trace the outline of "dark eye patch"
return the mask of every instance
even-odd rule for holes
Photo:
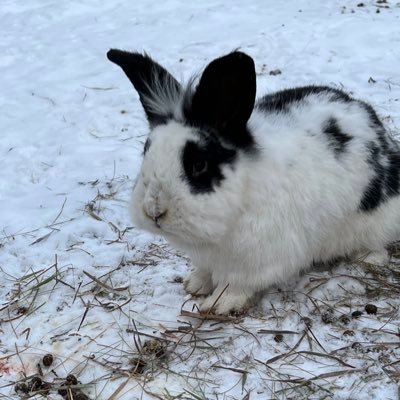
[[[182,179],[188,182],[191,192],[198,194],[213,192],[215,187],[219,185],[225,177],[222,172],[222,165],[232,164],[235,162],[237,154],[236,150],[224,148],[219,141],[212,137],[204,138],[199,142],[189,141],[185,144],[181,155],[183,170]]]
[[[192,172],[193,177],[196,177],[201,176],[201,175],[206,173],[208,169],[208,163],[206,159],[205,158],[201,158],[193,163],[193,167]]]

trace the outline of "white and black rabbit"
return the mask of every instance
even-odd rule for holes
[[[151,128],[144,150],[144,160],[132,195],[131,214],[136,226],[164,237],[174,246],[189,255],[195,268],[185,282],[185,289],[192,294],[208,296],[200,307],[203,312],[210,309],[219,314],[243,310],[257,291],[287,279],[313,263],[367,251],[385,256],[385,245],[400,238],[400,152],[397,143],[392,140],[372,107],[337,89],[319,86],[298,87],[267,95],[256,101],[256,75],[253,59],[242,52],[236,51],[213,61],[206,67],[197,83],[183,86],[161,66],[146,55],[110,49],[108,58],[121,67],[137,91]]]

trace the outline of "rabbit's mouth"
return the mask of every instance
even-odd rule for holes
[[[148,231],[158,235],[162,234],[166,225],[167,225],[162,216],[158,216],[152,217],[149,216],[144,213],[143,218],[143,222],[137,225],[141,228]]]
[[[154,216],[151,217],[151,218],[154,222],[157,228],[161,229],[161,224],[163,220],[167,213],[166,211]]]

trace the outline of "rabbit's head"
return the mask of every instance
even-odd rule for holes
[[[245,212],[244,195],[246,191],[246,175],[249,168],[242,168],[241,164],[249,162],[249,154],[257,151],[247,124],[254,107],[256,90],[256,78],[253,60],[245,54],[237,51],[212,61],[206,68],[197,83],[192,82],[184,87],[166,70],[147,55],[116,50],[109,50],[108,58],[121,67],[137,91],[151,129],[145,144],[143,163],[133,191],[131,209],[132,218],[137,227],[165,236],[169,240],[199,244],[214,242],[227,233],[239,214]]]

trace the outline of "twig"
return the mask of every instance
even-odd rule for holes
[[[184,310],[181,310],[180,316],[190,317],[198,319],[205,321],[207,320],[211,320],[227,322],[236,322],[243,318],[241,317],[235,317],[227,316],[212,314],[205,314],[192,312]]]

